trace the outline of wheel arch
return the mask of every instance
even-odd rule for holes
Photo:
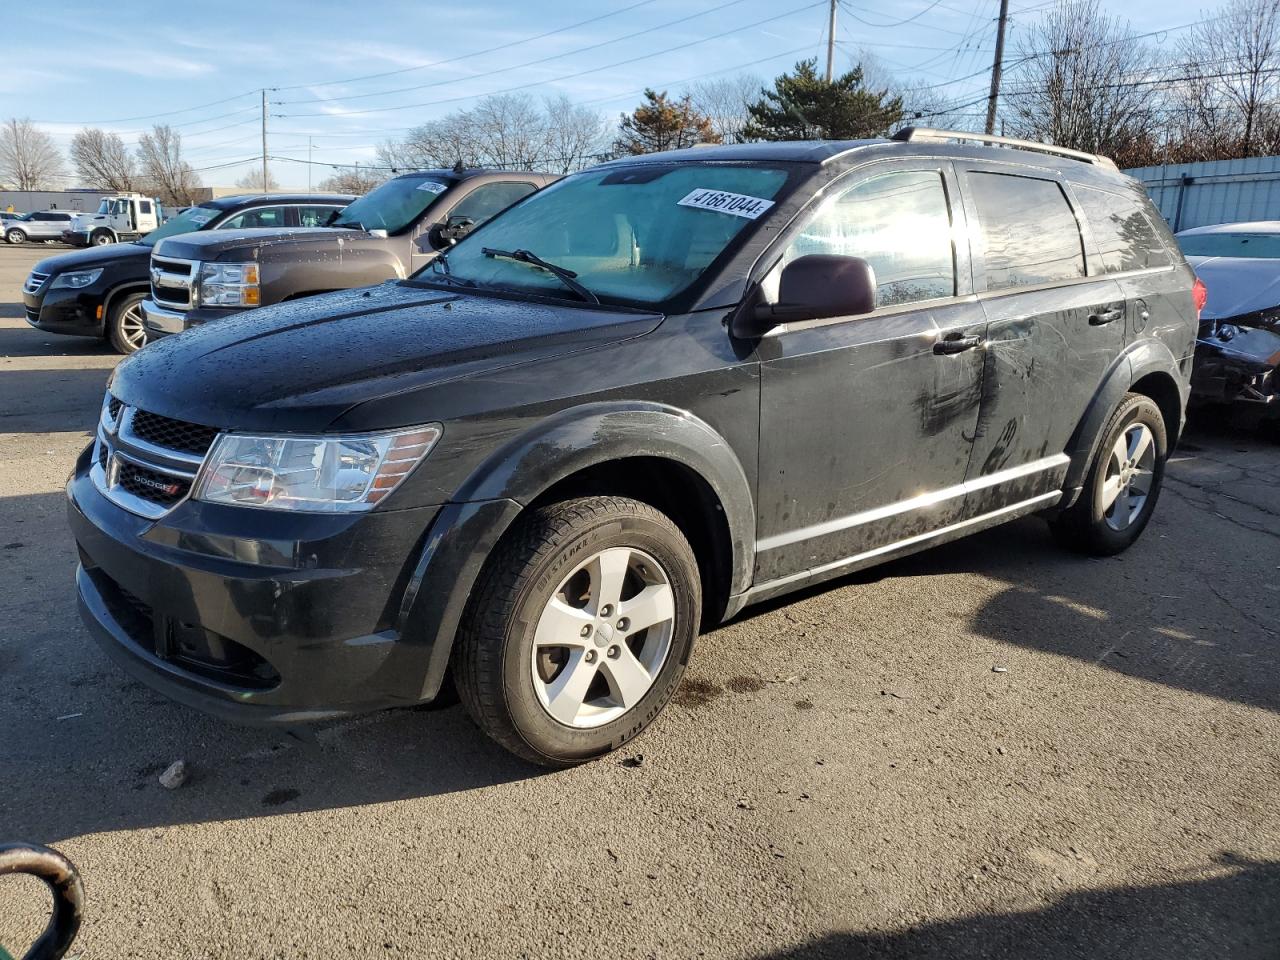
[[[1104,430],[1112,412],[1127,393],[1136,392],[1150,397],[1161,410],[1169,437],[1169,449],[1173,448],[1182,429],[1187,392],[1178,361],[1162,340],[1146,339],[1132,345],[1119,355],[1105,374],[1086,411],[1073,433],[1066,450],[1071,460],[1064,483],[1065,495],[1059,507],[1066,510],[1077,499],[1093,462]]]
[[[135,293],[149,294],[150,290],[149,282],[127,281],[110,288],[104,296],[102,320],[104,332],[105,331],[111,312],[119,298]]]

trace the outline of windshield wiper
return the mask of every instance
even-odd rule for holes
[[[342,221],[336,220],[328,225],[337,228],[349,228],[358,229],[365,232],[368,232],[367,228],[359,221]]]
[[[586,287],[576,280],[577,274],[573,271],[542,259],[525,248],[512,251],[483,247],[481,253],[487,257],[506,259],[530,265],[544,270],[554,275],[567,287],[583,299],[597,305],[601,304],[599,298]]]
[[[440,279],[450,283],[468,287],[477,287],[476,281],[454,276],[445,253],[439,253],[430,265],[431,271]],[[434,270],[437,265],[441,268],[441,273]]]

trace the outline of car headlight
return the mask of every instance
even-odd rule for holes
[[[199,298],[201,304],[208,306],[256,306],[260,304],[259,267],[253,263],[213,263],[202,264],[200,275]]]
[[[103,272],[103,268],[89,270],[68,272],[57,275],[50,284],[50,289],[61,288],[79,289],[89,286],[98,280]]]
[[[440,424],[429,424],[398,432],[342,436],[272,437],[223,433],[216,441],[197,480],[193,498],[207,502],[313,512],[367,511],[392,492],[428,453],[443,433]]]

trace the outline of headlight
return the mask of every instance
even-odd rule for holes
[[[68,272],[57,275],[50,285],[50,289],[61,288],[81,289],[90,285],[97,281],[103,272],[103,268],[89,270]]]
[[[439,424],[430,424],[399,432],[344,436],[276,437],[223,434],[217,439],[197,481],[194,498],[209,502],[312,512],[366,511],[392,492],[432,448],[443,432]]]
[[[200,274],[199,300],[202,305],[213,306],[257,306],[260,302],[259,279],[259,266],[253,263],[215,263],[203,263]]]

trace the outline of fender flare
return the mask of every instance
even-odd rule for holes
[[[420,698],[429,701],[439,692],[470,593],[490,553],[529,503],[555,484],[588,467],[624,457],[646,456],[670,460],[697,473],[720,501],[731,538],[731,594],[745,591],[753,568],[755,508],[746,474],[727,442],[704,421],[672,406],[642,402],[604,402],[569,408],[541,421],[533,428],[510,439],[472,471],[429,529],[420,555],[409,578],[397,617],[398,633],[424,649],[424,670]]]
[[[1133,385],[1152,373],[1166,374],[1177,388],[1184,409],[1187,396],[1187,388],[1180,374],[1179,363],[1164,342],[1152,337],[1130,345],[1113,362],[1104,375],[1087,409],[1074,431],[1065,451],[1071,459],[1064,482],[1065,495],[1060,505],[1064,509],[1072,505],[1078,497],[1102,439],[1102,433],[1113,411]],[[1182,424],[1170,424],[1170,434],[1176,436]]]
[[[102,321],[104,332],[114,302],[121,296],[133,293],[141,292],[149,295],[150,288],[149,283],[136,281],[124,281],[109,289],[103,298],[103,306]]]
[[[748,589],[754,562],[755,502],[747,474],[728,442],[705,421],[678,407],[647,401],[606,401],[568,408],[540,422],[535,428],[518,435],[488,457],[457,490],[456,501],[507,499],[526,505],[552,486],[585,469],[616,459],[647,457],[668,460],[687,468],[706,483],[722,507],[732,547],[731,594]]]

